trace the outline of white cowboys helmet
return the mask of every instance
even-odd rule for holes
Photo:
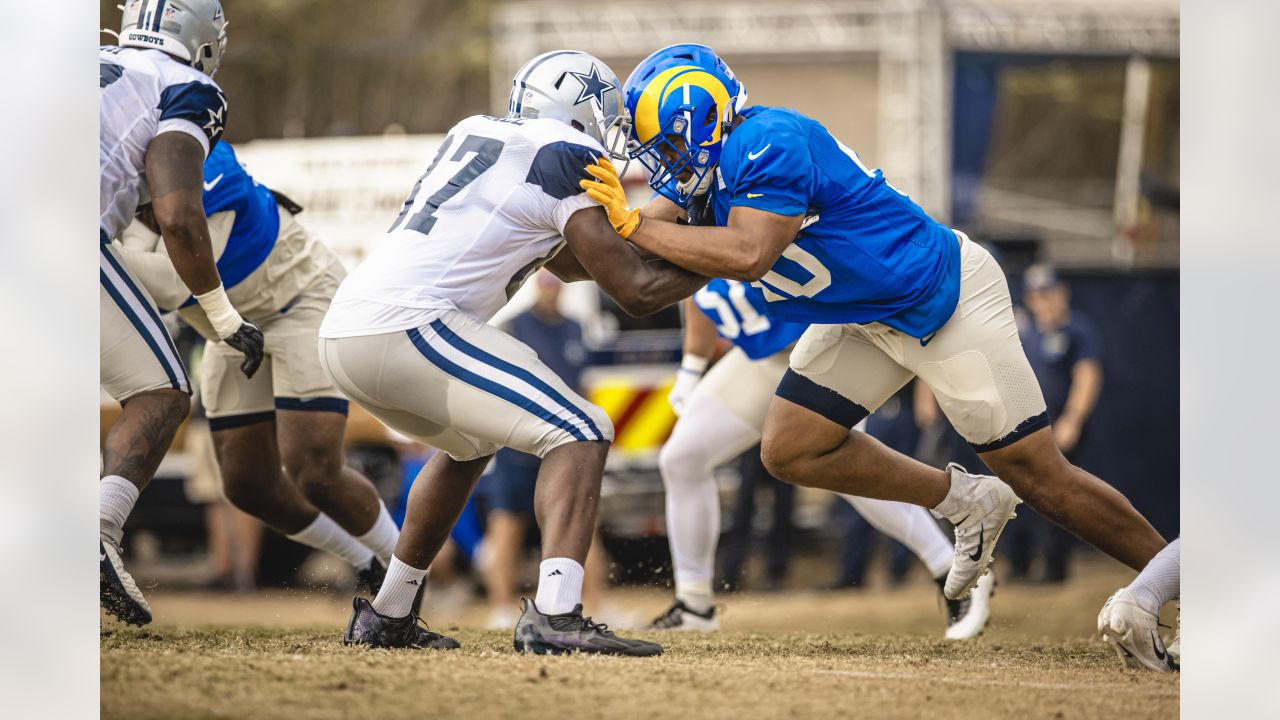
[[[618,77],[606,64],[589,54],[577,51],[561,50],[544,53],[528,61],[515,75],[509,99],[508,117],[557,119],[571,125],[601,143],[614,159],[627,160],[624,149],[630,128],[629,118],[623,105]]]
[[[218,68],[226,46],[226,20],[219,0],[128,0],[119,8],[123,10],[121,29],[117,37],[120,46],[160,50],[184,60],[194,68],[212,77]]]

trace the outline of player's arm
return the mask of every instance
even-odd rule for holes
[[[672,209],[680,210],[674,203],[653,201],[646,206],[647,213],[629,209],[615,170],[607,160],[603,160],[586,168],[595,180],[584,180],[580,184],[592,199],[606,209],[609,219],[620,235],[640,247],[691,271],[704,275],[753,282],[765,275],[799,231],[804,218],[803,212],[790,216],[746,206],[733,206],[725,228],[675,224]]]
[[[757,281],[766,274],[789,244],[793,242],[803,222],[803,215],[787,216],[753,208],[740,206],[731,208],[726,227],[704,227],[683,225],[646,218],[629,238],[635,244],[693,272],[749,282]]]
[[[651,314],[690,295],[710,279],[688,271],[663,260],[645,260],[637,250],[618,236],[602,208],[588,207],[574,212],[565,225],[563,234],[570,250],[578,262],[607,294],[628,314],[638,317]]]
[[[153,214],[175,270],[195,296],[219,336],[246,356],[241,368],[250,377],[260,364],[263,356],[263,342],[261,330],[241,317],[228,300],[215,264],[213,249],[203,206],[203,170],[205,151],[200,141],[185,132],[162,132],[152,140],[146,152],[145,167]]]

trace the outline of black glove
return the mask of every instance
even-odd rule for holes
[[[227,344],[244,354],[245,358],[240,367],[245,376],[251,378],[259,368],[264,358],[264,337],[261,329],[245,319],[238,330],[230,336],[224,339]]]

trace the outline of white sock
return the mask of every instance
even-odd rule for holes
[[[1154,614],[1158,614],[1161,608],[1169,601],[1180,597],[1180,538],[1170,543],[1152,559],[1132,583],[1128,586],[1139,606]]]
[[[123,535],[123,527],[139,496],[139,490],[133,483],[118,475],[103,477],[100,482],[100,535],[118,546]]]
[[[426,581],[428,570],[415,568],[392,556],[382,587],[372,603],[373,609],[380,615],[398,618],[408,616],[411,612],[414,598],[421,587]]]
[[[380,503],[379,514],[373,526],[364,534],[356,536],[356,540],[369,549],[377,556],[384,566],[388,566],[398,540],[399,530],[392,519],[384,503]]]
[[[951,482],[947,495],[933,510],[938,515],[954,521],[957,514],[967,511],[973,504],[971,493],[972,487],[978,479],[965,473],[948,469],[947,472]]]
[[[543,560],[539,567],[539,582],[535,599],[536,608],[544,614],[553,615],[571,612],[581,601],[584,572],[582,565],[569,558],[558,557]]]
[[[703,614],[710,610],[714,603],[714,596],[712,590],[712,582],[710,578],[702,580],[688,581],[676,581],[676,598],[692,611]]]
[[[946,574],[952,565],[953,547],[928,511],[921,507],[901,502],[873,499],[841,494],[867,522],[877,530],[905,545],[926,565],[931,577],[936,578]]]
[[[287,536],[291,540],[333,554],[354,567],[361,568],[367,566],[374,553],[359,542],[325,513],[321,512],[305,529]]]

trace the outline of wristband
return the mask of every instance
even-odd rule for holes
[[[690,354],[684,354],[681,363],[680,370],[690,372],[700,376],[705,372],[709,362],[708,358]]]
[[[215,289],[195,297],[213,327],[219,338],[224,339],[238,332],[244,320],[231,304],[223,287],[220,283]]]

